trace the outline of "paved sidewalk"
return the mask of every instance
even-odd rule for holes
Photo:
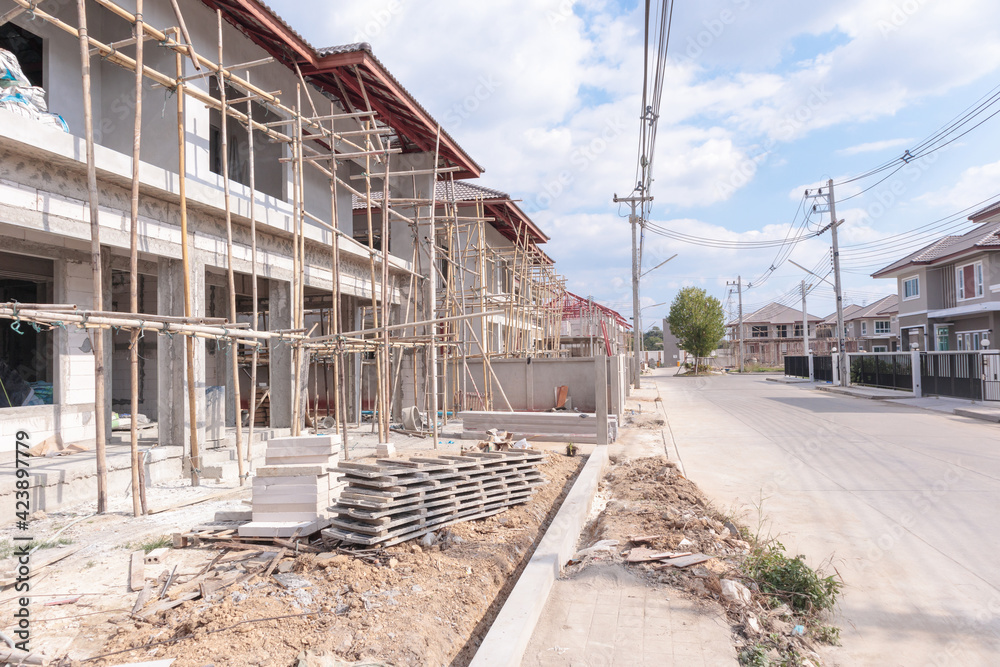
[[[556,580],[522,661],[523,665],[542,667],[569,666],[578,667],[651,667],[678,666],[709,667],[738,665],[729,624],[722,610],[690,598],[681,591],[647,583],[620,565],[607,564],[588,567],[572,578]],[[629,458],[661,455],[669,450],[671,460],[677,458],[662,428],[635,427],[622,429],[618,441],[608,449],[610,454]],[[644,417],[664,417],[658,389],[651,378],[643,378],[644,387],[629,397],[625,407]]]
[[[586,569],[573,579],[557,581],[524,657],[522,665],[541,667],[569,666],[592,667],[662,667],[666,665],[710,667],[738,664],[730,636],[729,624],[722,611],[685,597],[681,592],[663,587],[652,588],[619,565],[595,565]]]

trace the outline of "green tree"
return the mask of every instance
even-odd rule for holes
[[[663,334],[660,328],[654,325],[649,331],[645,332],[643,339],[643,348],[648,351],[658,351],[663,349]]]
[[[725,334],[723,309],[719,299],[708,295],[704,288],[688,287],[680,290],[671,304],[669,320],[672,333],[677,337],[679,347],[695,356],[695,374],[698,375],[698,360],[711,354]]]

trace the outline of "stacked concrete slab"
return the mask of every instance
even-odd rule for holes
[[[337,465],[340,451],[340,435],[323,435],[279,438],[268,441],[265,456],[265,465],[256,470],[252,488],[252,521],[238,528],[240,537],[290,537],[298,531],[299,536],[309,535],[329,525],[329,507],[335,504],[344,485],[337,474],[328,470]]]
[[[594,413],[581,413],[564,411],[552,412],[500,412],[464,411],[459,413],[459,417],[463,422],[463,438],[486,439],[488,430],[494,429],[510,432],[515,439],[525,438],[529,440],[596,444],[599,422]],[[616,415],[608,414],[608,442],[615,442],[618,432],[618,420]]]

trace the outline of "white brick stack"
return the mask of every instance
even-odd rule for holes
[[[308,535],[329,525],[329,507],[336,503],[341,488],[340,475],[328,472],[328,468],[336,466],[340,449],[340,435],[325,435],[279,438],[268,441],[265,456],[265,465],[256,470],[252,488],[252,521],[238,528],[241,537],[290,537],[298,530],[300,536]]]

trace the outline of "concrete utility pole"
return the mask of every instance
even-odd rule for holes
[[[640,354],[640,344],[641,326],[639,302],[639,260],[637,240],[637,225],[641,224],[641,220],[636,211],[637,205],[647,201],[653,201],[653,197],[640,196],[620,198],[615,194],[613,199],[614,203],[629,203],[631,207],[630,221],[632,234],[632,278],[633,300],[633,359],[632,367],[633,385],[636,389],[640,388],[641,365]]]
[[[831,234],[833,253],[834,275],[837,315],[838,347],[838,367],[840,371],[839,378],[841,386],[847,386],[848,382],[847,367],[847,354],[845,348],[845,339],[843,305],[841,276],[838,239],[838,228],[842,221],[837,220],[835,209],[834,187],[833,179],[828,179],[828,198],[831,223]]]
[[[742,291],[741,275],[735,283],[727,282],[727,286],[736,286],[738,291],[738,362],[739,372],[743,373],[744,367],[744,343],[743,320]]]
[[[809,351],[809,343],[808,320],[807,308],[806,304],[807,286],[805,280],[801,280],[801,287],[802,309],[803,331],[803,336],[804,354],[808,355]]]
[[[806,302],[807,291],[812,287],[806,283],[803,279],[801,283],[802,303],[803,335],[803,352],[807,359],[809,380],[813,381],[814,377],[812,357],[809,348],[808,316]]]
[[[848,383],[847,355],[845,347],[842,286],[838,239],[838,227],[844,220],[837,220],[835,206],[834,185],[833,180],[829,178],[826,196],[830,218],[830,223],[828,227],[831,231],[834,277],[834,288],[836,297],[837,319],[837,367],[839,374],[839,384],[846,387]],[[820,187],[815,195],[810,195],[808,190],[804,193],[807,198],[825,197],[823,191]],[[815,204],[813,209],[817,210]]]

